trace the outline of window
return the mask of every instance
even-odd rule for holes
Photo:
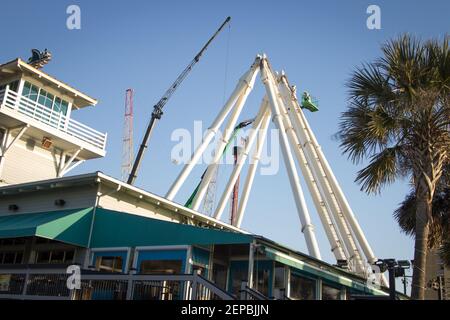
[[[220,264],[214,264],[213,271],[213,282],[219,287],[224,290],[226,290],[227,271],[227,267]]]
[[[269,296],[269,282],[271,281],[270,276],[270,270],[266,269],[260,269],[258,268],[257,272],[255,272],[256,277],[255,278],[255,282],[256,290],[266,296]]]
[[[55,101],[53,106],[53,110],[54,110],[57,112],[61,113],[65,115],[67,114],[68,106],[68,102],[65,101],[57,97],[56,96]]]
[[[42,251],[37,253],[36,263],[49,263],[50,259],[50,251]]]
[[[25,82],[22,92],[22,96],[23,96],[33,101],[37,101],[39,90],[40,89],[36,86],[28,82]]]
[[[239,295],[240,289],[241,291],[241,286],[243,281],[247,282],[248,274],[248,269],[246,268],[238,268],[234,270],[233,270],[231,274],[232,274],[231,285],[231,293],[237,295]]]
[[[74,250],[41,250],[43,251],[38,251],[36,257],[36,263],[40,264],[44,264],[51,263],[49,264],[66,263],[71,263],[73,262],[74,254]]]
[[[39,93],[39,98],[38,100],[39,104],[43,105],[50,109],[52,109],[53,105],[54,96],[46,91],[42,89],[41,89]]]
[[[182,274],[182,260],[145,260],[141,262],[140,269],[141,273],[148,274]]]
[[[122,272],[123,265],[123,261],[122,257],[118,256],[100,256],[96,258],[95,264],[96,270],[106,272]]]
[[[296,300],[314,300],[316,296],[316,281],[293,273],[291,273],[291,277],[290,281],[291,285],[290,294],[290,298]]]
[[[322,284],[322,300],[340,300],[341,298],[341,290],[334,287],[329,286],[325,284]]]
[[[23,251],[9,251],[5,252],[0,252],[0,264],[21,264],[23,259]]]
[[[23,88],[22,92],[22,96],[23,96],[33,101],[37,101],[40,104],[46,107],[64,115],[67,115],[69,104],[68,102],[64,100],[59,97],[56,97],[52,94],[43,89],[40,89],[36,86],[26,81]]]
[[[273,294],[276,299],[284,299],[285,297],[286,291],[285,293],[286,286],[285,281],[286,271],[285,273],[286,269],[284,266],[277,266],[276,268],[275,266],[274,283],[274,287]]]

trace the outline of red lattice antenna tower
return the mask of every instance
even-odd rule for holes
[[[121,177],[122,181],[127,181],[129,175],[133,164],[133,103],[134,89],[127,89],[126,91],[124,120],[123,133],[122,159],[121,168]]]

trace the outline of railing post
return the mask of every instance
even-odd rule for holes
[[[9,90],[9,85],[7,85],[5,89],[4,95],[3,99],[2,104],[5,104],[5,106],[8,98],[8,97],[10,89]]]
[[[103,140],[102,149],[105,150],[107,139],[107,131],[104,135]]]
[[[28,268],[26,271],[24,283],[22,292],[22,296],[25,296],[27,292],[27,287],[29,279],[30,274],[30,270]]]
[[[240,294],[240,300],[247,300],[246,297],[247,282],[246,281],[242,281],[241,285]]]
[[[134,271],[130,271],[128,275],[128,280],[127,287],[126,300],[133,300],[134,287],[134,283],[133,276],[136,272],[133,270]]]
[[[195,273],[193,275],[192,287],[191,292],[191,296],[190,300],[197,300],[198,281],[198,275],[199,274]]]

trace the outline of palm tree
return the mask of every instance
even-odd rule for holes
[[[404,35],[396,39],[388,42],[382,46],[383,56],[377,60],[359,67],[352,75],[347,84],[350,96],[348,110],[342,114],[338,136],[343,150],[356,164],[369,157],[369,164],[358,172],[356,181],[361,184],[363,190],[369,193],[379,193],[382,187],[394,182],[398,178],[408,178],[412,182],[415,199],[415,240],[412,299],[424,299],[426,256],[432,216],[432,202],[437,184],[442,174],[442,167],[450,160],[450,55],[447,36],[444,40],[432,40],[424,42],[408,35]]]
[[[444,263],[450,267],[450,165],[446,165],[443,170],[442,176],[437,185],[432,204],[432,218],[429,223],[428,249],[439,249],[444,262]],[[416,215],[416,198],[413,190],[404,200],[396,210],[394,216],[402,230],[408,235],[413,236],[415,235]]]

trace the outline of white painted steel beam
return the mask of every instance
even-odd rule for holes
[[[219,220],[220,219],[225,208],[234,186],[239,176],[245,162],[258,134],[258,130],[263,122],[267,121],[267,118],[270,118],[270,114],[268,104],[263,100],[255,120],[252,125],[252,129],[248,137],[248,141],[243,151],[238,159],[237,163],[234,167],[229,180],[221,197],[219,201],[216,209],[214,213],[214,218]]]
[[[179,190],[211,141],[224,121],[226,117],[242,95],[248,95],[252,88],[259,69],[260,57],[257,56],[249,71],[244,74],[240,79],[234,91],[210,127],[202,143],[197,148],[192,155],[189,162],[184,167],[170,188],[166,195],[167,200],[173,200]]]
[[[269,108],[268,112],[270,113],[268,117],[264,120],[259,129],[256,144],[257,144],[250,161],[248,171],[239,203],[239,205],[236,222],[236,227],[240,228],[243,220],[249,197],[258,165],[261,155],[268,131],[269,124],[270,124],[271,111]],[[264,99],[268,104],[267,97],[266,96]]]
[[[331,249],[337,260],[348,260],[342,244],[341,236],[336,229],[328,208],[323,200],[316,180],[314,177],[310,163],[306,157],[301,144],[294,129],[285,106],[285,103],[290,109],[290,97],[285,94],[281,85],[280,87],[281,99],[282,101],[279,105],[288,138],[298,162],[307,185],[318,214],[328,239],[330,243]]]
[[[209,185],[218,166],[224,150],[230,139],[232,135],[238,119],[244,106],[251,89],[250,87],[244,94],[240,96],[234,107],[233,111],[227,124],[224,130],[224,134],[222,138],[218,144],[215,151],[214,157],[211,164],[209,164],[206,172],[202,179],[198,190],[193,201],[192,208],[197,211],[207,191]],[[254,86],[252,82],[251,87]]]
[[[288,173],[290,183],[298,213],[302,226],[302,231],[304,234],[309,254],[320,260],[321,257],[310,216],[306,204],[303,192],[300,183],[297,171],[286,134],[278,103],[278,93],[276,82],[266,59],[261,60],[261,72],[262,80],[265,86],[272,112],[274,122],[279,130],[279,134],[283,156]]]

